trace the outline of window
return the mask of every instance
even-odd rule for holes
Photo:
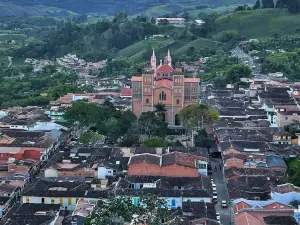
[[[43,197],[41,200],[41,201],[44,205],[45,200]]]
[[[178,98],[176,101],[176,104],[180,104],[180,102]]]
[[[28,197],[26,197],[26,203],[30,203],[30,198]]]
[[[51,204],[54,204],[55,202],[55,198],[51,198]]]
[[[149,104],[149,99],[147,97],[146,102],[146,104]]]
[[[72,198],[68,198],[68,205],[72,205]]]
[[[204,164],[200,163],[199,165],[198,163],[198,168],[201,169],[206,169],[206,164]]]
[[[285,120],[288,120],[288,117],[285,117]]]
[[[63,198],[60,198],[60,204],[63,205]]]
[[[196,92],[196,88],[193,88],[192,91],[194,94]]]
[[[159,96],[159,100],[165,101],[166,99],[166,93],[163,91],[162,91]]]

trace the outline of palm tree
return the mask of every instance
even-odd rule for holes
[[[165,117],[165,112],[168,110],[164,107],[166,106],[162,103],[160,102],[154,105],[155,109],[154,111],[157,116],[160,117],[163,121]]]

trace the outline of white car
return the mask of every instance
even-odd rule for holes
[[[216,187],[211,188],[213,189],[213,192],[216,192],[217,191]]]
[[[222,207],[223,208],[227,208],[227,202],[224,200],[223,199],[221,203]]]
[[[212,181],[212,187],[215,188],[216,188],[215,182],[214,184]]]
[[[220,223],[220,214],[218,213],[216,213],[217,222]]]

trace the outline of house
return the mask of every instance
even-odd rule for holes
[[[291,144],[292,140],[292,136],[290,134],[283,132],[281,132],[277,131],[279,132],[274,132],[273,135],[273,141],[274,143],[283,144]]]
[[[263,167],[251,168],[232,167],[228,168],[224,168],[224,174],[227,179],[235,179],[239,177],[248,176],[248,177],[252,176],[256,177],[257,176],[262,176],[271,177],[284,178],[285,174],[285,171],[278,170],[274,170],[270,168]]]
[[[60,209],[60,205],[58,204],[28,204],[16,203],[3,219],[1,220],[1,224],[5,225],[20,224],[40,225],[41,224],[55,224],[57,220],[58,221]]]
[[[156,155],[145,153],[146,154],[132,155],[128,163],[128,175],[147,176],[157,176],[180,177],[197,177],[200,175],[207,175],[207,166],[208,162],[207,158],[200,156],[193,155],[179,152],[173,152],[168,154],[160,155]]]
[[[14,180],[10,181],[5,181],[1,183],[0,184],[0,196],[1,194],[0,201],[0,217],[1,217],[6,214],[10,207],[17,202],[21,192],[23,189],[26,182],[23,180]]]
[[[278,111],[277,114],[277,126],[279,127],[283,127],[290,124],[295,120],[297,121],[300,120],[300,111]]]
[[[156,25],[158,25],[162,23],[164,21],[168,21],[168,24],[176,26],[183,26],[185,23],[185,19],[183,18],[156,18]]]
[[[122,88],[120,97],[123,98],[131,98],[132,96],[132,89],[130,88]]]
[[[212,202],[212,198],[213,192],[210,179],[206,176],[196,177],[166,177],[144,176],[128,176],[128,178],[119,178],[114,188],[113,192],[118,196],[122,196],[131,197],[133,204],[138,204],[141,195],[148,194],[152,194],[157,196],[166,200],[167,206],[171,209],[182,208],[184,202]]]
[[[240,176],[234,179],[229,179],[227,185],[229,194],[229,198],[233,200],[241,198],[245,199],[254,200],[266,200],[271,199],[271,187],[274,186],[274,187],[285,182],[283,177],[268,177],[263,174],[264,175],[258,176]]]
[[[234,205],[234,210],[235,216],[234,214],[236,225],[240,225],[255,224],[260,225],[283,224],[281,225],[288,224],[298,224],[293,216],[294,216],[294,210],[291,206],[283,204],[276,202],[265,205],[258,205],[252,206],[245,202],[242,201]]]
[[[56,181],[40,180],[36,183],[31,183],[27,185],[22,194],[21,201],[22,203],[39,204],[60,204],[62,209],[74,210],[78,199],[89,200],[96,200],[102,198],[107,198],[109,195],[107,190],[105,189],[98,190],[94,190],[89,183],[85,182],[69,182],[61,181],[63,182]]]
[[[266,162],[268,167],[273,170],[278,170],[286,172],[285,171],[287,170],[287,166],[282,156],[278,155],[277,155],[271,154],[273,155],[267,155],[266,158]]]
[[[81,199],[77,201],[75,209],[69,219],[68,217],[64,220],[67,220],[67,222],[70,218],[70,224],[83,225],[85,224],[85,220],[92,212],[95,208],[97,204],[97,201],[93,200],[81,200]]]

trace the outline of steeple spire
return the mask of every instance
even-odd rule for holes
[[[172,59],[170,54],[170,50],[168,48],[167,62],[168,65],[172,67]]]
[[[151,68],[154,70],[156,70],[157,65],[156,64],[156,58],[154,48],[153,49],[153,53],[151,57]]]

